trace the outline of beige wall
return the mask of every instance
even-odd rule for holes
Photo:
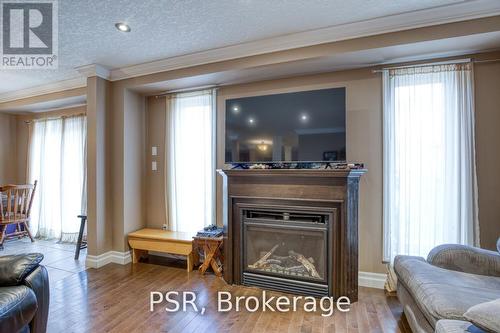
[[[0,113],[0,186],[6,184],[13,184],[17,183],[17,127],[16,117],[11,115]]]
[[[111,151],[110,151],[112,174],[109,179],[112,183],[112,203],[107,208],[112,208],[113,214],[112,222],[113,226],[113,250],[122,252],[128,250],[127,233],[143,228],[146,224],[145,213],[145,186],[146,182],[145,165],[145,142],[146,138],[145,121],[145,99],[142,95],[112,83],[113,101]]]
[[[17,154],[16,158],[18,174],[17,172],[17,181],[19,184],[28,182],[27,170],[29,141],[29,124],[22,118],[24,117],[16,117],[16,122],[17,138],[16,142]]]
[[[108,209],[112,210],[112,220],[111,218],[113,239],[112,245],[113,249],[123,248],[123,244],[124,230],[123,226],[124,220],[124,161],[124,90],[116,88],[115,84],[112,84],[112,106],[111,121],[112,125],[108,126],[111,131],[110,143],[111,147],[107,158],[111,157],[110,163],[112,172],[109,179],[111,186],[111,190],[112,202],[108,205]]]
[[[360,271],[383,273],[382,256],[382,90],[380,74],[372,74],[371,69],[361,69],[348,71],[314,75],[221,87],[218,92],[217,149],[218,168],[224,165],[224,116],[225,99],[246,96],[335,87],[346,87],[347,125],[347,160],[364,162],[369,172],[362,177],[360,188],[359,226],[360,242]],[[500,131],[496,130],[500,122],[500,95],[497,91],[500,82],[500,63],[476,64],[475,74],[476,90],[476,136],[481,236],[482,247],[493,248],[494,242],[500,235],[500,198],[497,194],[500,190],[500,178],[496,175],[500,158],[500,152],[496,147],[500,141]],[[148,98],[147,119],[147,163],[146,195],[148,199],[146,219],[148,227],[160,228],[165,221],[164,182],[164,171],[165,97],[155,98]],[[151,159],[150,152],[152,144],[159,147],[158,172],[149,171]],[[221,222],[221,188],[219,179],[217,193],[217,220]]]
[[[241,85],[223,87],[218,90],[218,159],[218,167],[222,167],[224,163],[224,126],[225,100],[229,98],[305,90],[339,87],[346,87],[346,91],[347,157],[348,161],[356,161],[364,163],[369,172],[362,177],[360,185],[359,220],[359,263],[361,271],[384,273],[382,262],[382,127],[382,96],[380,75],[373,75],[369,69],[357,70],[267,81]],[[218,181],[217,210],[218,222],[222,221],[221,203],[222,197],[220,179]]]
[[[217,167],[222,167],[224,163],[224,111],[225,99],[237,97],[333,87],[346,87],[347,125],[347,156],[350,161],[363,161],[369,171],[361,180],[360,205],[360,270],[372,272],[384,272],[381,255],[382,233],[382,199],[381,195],[382,183],[382,142],[381,133],[382,106],[380,77],[371,73],[368,69],[358,70],[324,74],[222,87],[218,90],[217,145]],[[165,127],[165,97],[155,98],[149,98],[147,113],[147,143],[148,165],[146,194],[149,202],[146,207],[148,227],[160,228],[165,221],[164,182],[163,163]],[[159,147],[158,172],[149,171],[151,158],[150,153],[153,143]],[[219,178],[217,192],[217,220],[220,225],[222,218],[221,214],[222,196]]]
[[[127,90],[125,93],[125,101],[124,128],[125,132],[124,139],[124,210],[123,233],[124,236],[120,239],[118,234],[118,249],[123,252],[128,248],[126,236],[129,233],[145,227],[146,223],[144,207],[145,203],[145,158],[146,152],[144,148],[146,135],[145,126],[145,98],[137,93]]]
[[[155,228],[160,228],[167,222],[165,195],[165,149],[166,105],[166,98],[149,97],[147,100],[146,125],[146,192],[145,190],[146,202],[145,206],[146,214],[146,222],[147,226]],[[151,149],[154,145],[158,148],[158,155],[154,157],[151,154]],[[152,161],[157,161],[157,171],[151,171],[151,165]]]
[[[112,212],[110,208],[112,201],[109,194],[110,188],[108,181],[111,170],[109,158],[109,148],[108,144],[109,140],[110,118],[110,85],[108,81],[96,77],[92,77],[87,80],[87,186],[87,209],[88,223],[87,227],[88,239],[88,255],[98,255],[112,249]]]
[[[500,175],[499,177],[500,166],[500,62],[494,62],[490,63],[480,63],[476,64],[474,69],[475,81],[475,99],[476,107],[475,112],[476,156],[477,166],[479,201],[479,213],[481,242],[481,246],[490,249],[495,249],[495,243],[500,234]]]

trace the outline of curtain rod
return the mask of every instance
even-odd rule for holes
[[[45,121],[63,119],[75,117],[86,116],[86,113],[82,113],[84,112],[70,115],[65,115],[49,117],[40,118],[36,118],[24,121],[25,124],[30,124],[34,122]]]
[[[465,59],[458,59],[446,61],[424,63],[411,65],[395,66],[391,67],[391,66],[380,69],[374,70],[372,70],[372,73],[379,73],[392,69],[399,69],[406,68],[419,67],[437,65],[456,64],[461,63],[465,63],[469,62],[474,63],[483,63],[496,62],[500,61],[500,58],[496,59],[474,60],[476,59],[471,58],[467,58]]]
[[[175,93],[186,93],[193,92],[210,89],[218,89],[219,85],[207,85],[203,86],[193,87],[188,88],[178,89],[167,91],[163,93],[151,95],[157,98]]]
[[[452,64],[463,63],[471,62],[473,60],[471,59],[468,58],[464,59],[459,59],[447,61],[433,62],[424,63],[408,65],[396,66],[392,66],[381,68],[383,69],[372,70],[372,73],[379,73],[387,71],[387,70],[396,69],[410,68],[427,66],[440,65]]]
[[[492,59],[478,60],[474,60],[471,62],[476,63],[484,63],[495,62],[499,62],[500,60],[500,58],[495,58],[497,59]]]

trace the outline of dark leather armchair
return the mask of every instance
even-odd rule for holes
[[[10,332],[15,333],[19,332],[46,333],[49,305],[49,284],[47,271],[44,266],[39,265],[44,255],[37,253],[30,254],[12,255],[0,257],[0,332]]]

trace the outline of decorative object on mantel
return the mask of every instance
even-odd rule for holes
[[[232,169],[240,170],[253,169],[326,169],[345,170],[349,170],[364,169],[364,163],[354,163],[336,162],[324,161],[322,162],[280,162],[258,163],[236,163],[230,164]]]
[[[230,284],[245,285],[316,297],[331,296],[335,298],[346,296],[354,303],[358,298],[358,204],[359,180],[366,171],[362,164],[346,163],[316,166],[289,163],[273,164],[269,168],[259,169],[240,169],[218,170],[223,179],[224,266],[224,280]]]
[[[221,249],[223,242],[223,236],[215,237],[209,237],[195,236],[194,238],[193,236],[195,248],[199,251],[201,250],[203,253],[203,262],[199,268],[200,273],[204,275],[206,271],[211,266],[216,276],[221,277],[223,268],[222,263],[224,259]]]

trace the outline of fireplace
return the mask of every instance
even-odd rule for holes
[[[243,209],[241,213],[242,237],[242,280],[244,285],[264,287],[270,289],[288,292],[319,296],[328,295],[329,267],[329,226],[331,218],[328,213],[313,212],[309,209],[303,210],[276,209]]]
[[[224,263],[223,261],[224,279],[230,284],[251,286],[297,294],[320,297],[326,295],[335,297],[346,296],[353,302],[357,301],[358,273],[358,225],[357,219],[359,178],[366,170],[259,170],[219,170],[223,180]]]

